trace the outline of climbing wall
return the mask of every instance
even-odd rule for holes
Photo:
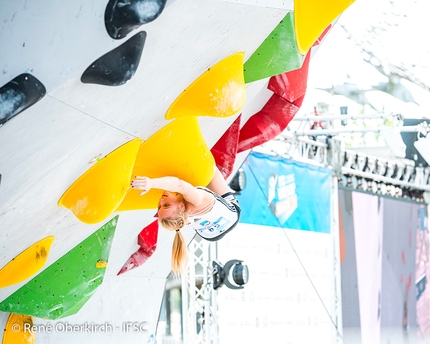
[[[306,88],[308,47],[297,49],[293,5],[280,7],[208,0],[131,0],[126,3],[115,0],[63,1],[43,0],[36,2],[1,0],[0,6],[0,244],[0,327],[5,329],[4,344],[14,342],[18,336],[37,343],[74,343],[83,342],[124,343],[151,342],[154,336],[166,278],[170,271],[170,253],[173,234],[153,225],[157,193],[140,198],[130,190],[129,181],[134,174],[161,175],[177,175],[195,184],[204,184],[210,180],[216,163],[227,179],[251,148],[279,134],[299,109]],[[272,78],[282,75],[281,80],[290,80],[292,70],[299,70],[293,78],[301,91],[292,96]],[[328,19],[317,33],[322,40],[323,29],[331,24]],[[267,109],[277,110],[273,119],[267,117]],[[32,325],[34,337],[21,327]],[[21,328],[14,334],[13,318]],[[187,241],[193,238],[193,232],[184,232]]]

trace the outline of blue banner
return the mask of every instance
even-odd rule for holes
[[[330,233],[330,179],[331,174],[329,169],[318,167],[279,157],[252,152],[242,166],[246,176],[246,185],[244,190],[236,196],[240,203],[242,210],[240,223],[248,223],[319,232]]]

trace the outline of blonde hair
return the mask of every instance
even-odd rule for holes
[[[176,232],[172,247],[172,255],[171,266],[174,273],[177,276],[185,272],[188,255],[186,242],[182,234],[178,229]]]
[[[185,210],[185,212],[178,211],[174,216],[167,218],[163,218],[159,220],[162,226],[167,229],[176,231],[176,232],[172,247],[172,255],[171,266],[173,271],[175,275],[179,275],[185,271],[187,259],[187,245],[183,236],[179,230],[185,226],[188,220],[188,214]]]

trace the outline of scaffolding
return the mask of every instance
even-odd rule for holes
[[[187,274],[184,274],[182,278],[183,340],[184,344],[198,344],[205,343],[218,344],[217,300],[216,302],[217,292],[213,289],[212,280],[212,261],[216,259],[217,255],[216,250],[216,243],[201,239],[197,234],[188,247],[189,255],[187,269]]]
[[[364,154],[360,152],[345,148],[342,140],[336,137],[317,135],[311,137],[305,136],[298,136],[291,134],[284,134],[273,140],[263,145],[255,150],[268,154],[273,154],[292,159],[333,168],[333,174],[337,177],[339,186],[351,188],[361,191],[384,195],[384,196],[399,197],[423,203],[425,193],[430,192],[430,167],[416,166],[414,161],[406,159],[388,159]]]
[[[402,198],[417,202],[425,202],[426,196],[430,190],[430,167],[416,167],[414,162],[406,159],[392,160],[368,155],[345,148],[341,138],[321,135],[304,136],[285,133],[253,150],[266,154],[279,156],[310,164],[331,168],[332,172],[331,205],[332,212],[331,221],[334,254],[333,266],[335,278],[333,282],[334,300],[332,307],[332,312],[335,316],[337,331],[335,335],[338,343],[342,343],[342,312],[339,237],[338,233],[339,219],[337,197],[339,187],[350,188],[363,192],[367,192],[391,197]],[[217,259],[217,250],[216,243],[203,240],[196,236],[189,246],[189,258],[187,272],[182,279],[182,292],[184,343],[200,344],[205,343],[218,344],[217,294],[212,285],[212,261]]]

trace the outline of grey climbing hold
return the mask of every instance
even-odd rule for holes
[[[110,0],[107,5],[105,12],[105,25],[109,36],[115,39],[122,39],[129,33],[140,26],[156,19],[162,12],[165,6],[167,0]]]
[[[3,124],[21,112],[33,105],[45,96],[46,90],[43,84],[36,78],[30,74],[24,73],[19,75],[9,82],[0,88],[0,125]]]
[[[146,38],[146,32],[143,31],[138,33],[120,46],[104,55],[92,63],[85,71],[81,77],[81,82],[111,86],[118,86],[124,84],[133,77],[138,67]]]

